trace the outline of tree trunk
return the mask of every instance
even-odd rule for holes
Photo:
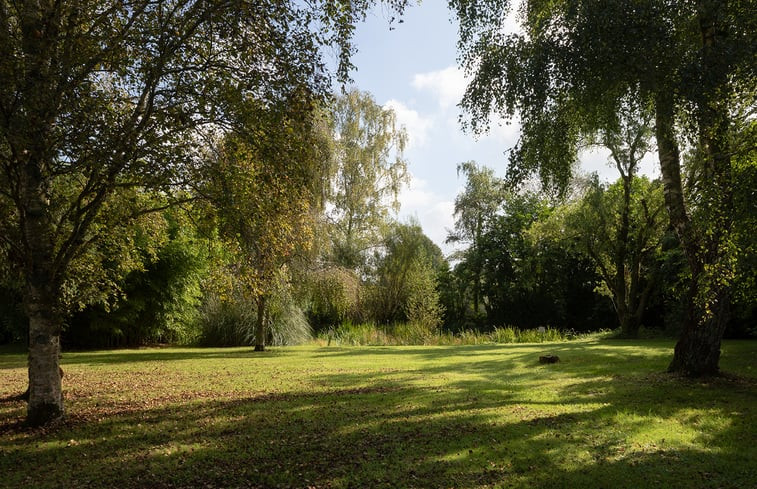
[[[29,299],[26,305],[26,310],[29,317],[29,347],[28,366],[29,386],[28,390],[27,423],[32,426],[38,426],[46,424],[63,416],[64,411],[63,407],[62,386],[59,361],[60,355],[60,321],[54,312],[54,308],[44,300]]]
[[[632,312],[631,308],[632,300],[626,282],[626,274],[628,250],[628,244],[630,225],[630,212],[631,188],[633,172],[629,171],[628,175],[621,172],[623,183],[623,206],[621,212],[620,221],[616,236],[615,263],[615,291],[617,303],[616,309],[621,327],[621,334],[625,337],[632,338],[636,336],[639,328],[634,328],[632,321]],[[633,154],[628,156],[633,159]]]
[[[708,257],[709,253],[701,253],[699,244],[694,238],[689,218],[685,208],[681,183],[679,151],[674,138],[672,105],[661,103],[658,98],[656,132],[661,169],[664,184],[665,196],[671,223],[681,241],[690,269],[691,276],[686,297],[684,323],[681,337],[676,345],[673,359],[668,368],[668,372],[675,372],[690,376],[716,375],[719,371],[719,363],[721,339],[729,317],[728,296],[728,288],[725,284],[721,287],[713,283],[704,283],[703,270],[708,263],[720,253]]]
[[[24,82],[18,86],[17,98],[18,108],[14,109],[6,140],[13,146],[11,167],[18,170],[17,222],[22,241],[14,259],[18,265],[24,280],[23,303],[29,322],[28,387],[27,424],[42,425],[60,418],[64,413],[59,365],[60,351],[60,333],[62,325],[60,277],[66,263],[56,263],[55,253],[56,229],[50,207],[51,161],[58,156],[56,146],[52,141],[54,124],[61,100],[59,64],[59,53],[61,2],[25,2],[20,4],[22,23],[21,55]]]
[[[265,351],[266,326],[265,321],[265,316],[266,298],[261,296],[258,300],[257,318],[255,336],[255,346],[254,351]]]
[[[685,300],[685,310],[682,336],[676,346],[673,360],[669,366],[667,371],[686,373],[702,370],[695,365],[703,349],[696,339],[703,336],[696,333],[698,324],[694,298],[696,298],[701,267],[698,255],[698,246],[694,239],[691,228],[691,223],[684,203],[680,164],[680,153],[674,130],[674,111],[672,101],[668,92],[664,91],[657,96],[655,111],[655,131],[666,205],[671,225],[679,239],[690,268],[691,276]],[[711,353],[704,356],[711,358]]]
[[[704,213],[711,231],[703,234],[702,242],[695,245],[690,235],[680,234],[691,269],[692,278],[683,333],[675,348],[675,354],[668,370],[691,376],[716,375],[719,371],[719,364],[721,340],[730,317],[730,290],[733,272],[728,257],[732,210],[730,154],[728,144],[729,123],[728,104],[728,74],[730,70],[727,50],[724,41],[728,34],[720,18],[721,2],[703,1],[698,4],[698,10],[702,39],[703,97],[699,104],[698,121],[701,145],[705,156],[704,166],[706,183],[703,187],[699,212]]]
[[[45,183],[40,177],[41,160],[31,157],[25,166],[22,193],[26,215],[22,227],[26,250],[23,268],[25,277],[24,306],[29,322],[29,355],[28,359],[29,393],[27,412],[27,423],[35,426],[45,424],[61,417],[63,412],[61,377],[59,372],[61,317],[60,310],[60,292],[54,266],[54,230],[50,216]]]

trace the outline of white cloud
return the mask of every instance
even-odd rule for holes
[[[619,178],[620,174],[612,161],[610,151],[606,148],[599,146],[582,151],[579,155],[579,159],[582,170],[589,173],[596,172],[601,180],[607,182],[613,182]],[[648,152],[641,160],[638,169],[638,173],[653,179],[660,177],[660,171],[655,152]]]
[[[421,223],[424,233],[442,249],[445,254],[449,254],[454,249],[445,243],[448,231],[454,227],[454,202],[447,200],[429,188],[428,182],[422,179],[413,177],[411,173],[410,183],[404,186],[399,196],[399,200],[401,204],[400,218],[414,217]]]
[[[467,86],[467,81],[462,70],[453,65],[441,70],[425,73],[415,74],[412,83],[413,87],[422,91],[426,90],[431,92],[435,96],[440,107],[445,110],[457,105],[461,100]]]
[[[395,113],[400,126],[404,126],[408,134],[408,147],[423,146],[427,139],[429,131],[433,125],[433,120],[422,116],[415,110],[411,109],[401,102],[393,99],[388,101],[384,104],[384,108],[391,108]]]

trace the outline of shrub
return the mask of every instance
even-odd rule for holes
[[[230,301],[225,301],[216,295],[211,293],[206,299],[200,310],[198,322],[200,331],[198,343],[202,346],[247,346],[253,344],[257,311],[256,304],[252,301],[236,297]]]
[[[314,273],[308,285],[310,293],[310,302],[308,315],[317,331],[337,325],[354,316],[358,299],[360,285],[358,277],[352,271],[339,267],[332,267]]]
[[[435,343],[435,336],[434,328],[425,322],[409,322],[407,323],[397,323],[392,329],[392,334],[397,344],[404,345],[422,345]]]
[[[276,282],[270,299],[268,303],[269,331],[267,343],[273,346],[281,346],[302,344],[312,340],[312,328],[304,312],[295,299],[291,285],[282,275]]]

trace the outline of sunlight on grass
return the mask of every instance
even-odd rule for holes
[[[63,360],[67,421],[53,430],[25,430],[18,425],[24,414],[24,404],[10,399],[0,403],[0,487],[174,487],[388,487],[596,487],[597,480],[609,487],[741,488],[755,486],[755,380],[745,375],[753,368],[757,342],[726,343],[724,363],[735,366],[742,377],[693,381],[663,375],[673,344],[663,341],[585,341],[569,343],[414,347],[317,347],[277,348],[259,355],[248,349],[156,349],[66,353]],[[25,389],[25,355],[0,357],[0,399]],[[537,357],[547,351],[561,356],[558,365],[540,365]]]

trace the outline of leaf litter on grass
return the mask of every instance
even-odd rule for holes
[[[531,360],[545,345],[509,347],[389,348],[305,348],[277,349],[275,356],[259,357],[246,350],[198,350],[193,360],[191,351],[164,350],[129,353],[128,360],[109,366],[106,353],[99,357],[96,369],[84,360],[87,354],[65,354],[67,420],[49,430],[27,430],[14,423],[23,415],[23,403],[0,404],[0,453],[1,487],[307,487],[593,487],[590,481],[604,480],[608,487],[749,487],[757,479],[753,468],[755,429],[753,380],[742,375],[739,381],[689,381],[655,373],[664,370],[670,346],[659,342],[556,344],[566,362],[553,371],[534,367]],[[746,365],[754,352],[753,343],[729,348]],[[21,360],[17,368],[0,371],[14,386],[25,373]],[[614,359],[637,358],[627,369]]]

